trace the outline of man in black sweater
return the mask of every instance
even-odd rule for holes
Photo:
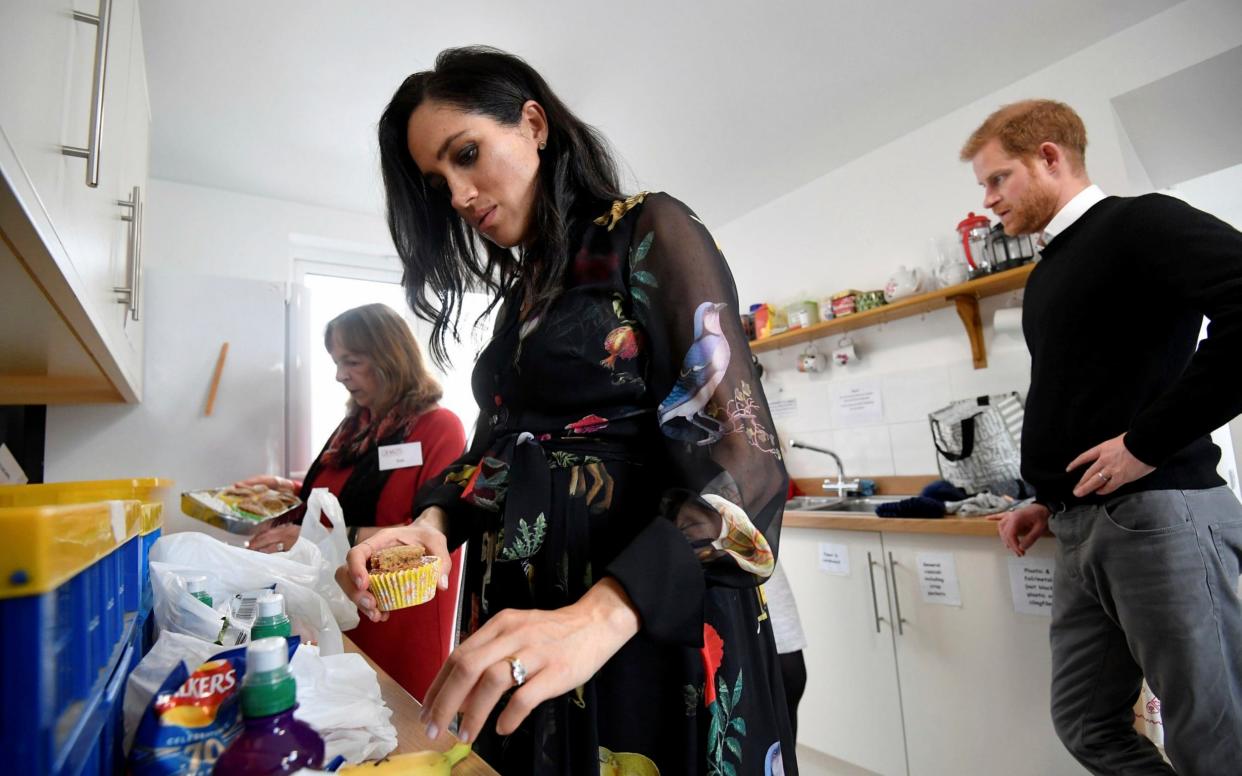
[[[1023,329],[1033,362],[1022,439],[1022,474],[1036,488],[1036,503],[1007,515],[998,525],[1003,542],[1020,557],[1050,527],[1058,541],[1051,634],[1053,723],[1071,754],[1095,774],[1173,774],[1153,745],[1134,731],[1132,710],[1145,676],[1163,705],[1167,754],[1180,774],[1242,773],[1242,612],[1238,592],[1242,544],[1242,507],[1215,470],[1221,453],[1208,434],[1242,412],[1242,392],[1230,376],[1242,358],[1242,232],[1167,195],[1108,197],[1086,177],[1086,131],[1078,115],[1064,103],[1033,99],[1000,108],[977,129],[960,151],[985,190],[984,204],[1000,218],[1007,234],[1039,234],[1043,256],[1026,284]],[[1210,321],[1207,338],[1195,348],[1204,316]]]

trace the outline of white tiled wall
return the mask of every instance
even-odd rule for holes
[[[825,372],[813,374],[799,373],[794,366],[803,345],[760,354],[765,370],[763,382],[768,401],[795,400],[797,405],[794,414],[775,420],[786,454],[786,464],[792,477],[810,477],[834,474],[833,461],[822,454],[788,447],[792,439],[831,449],[841,456],[847,476],[923,475],[937,473],[936,459],[928,422],[928,414],[953,400],[1016,390],[1024,396],[1029,384],[1030,359],[1019,337],[992,332],[991,316],[997,307],[1016,303],[1015,297],[984,300],[983,313],[989,367],[974,370],[965,331],[953,310],[949,309],[851,333],[860,361],[845,368],[831,364]],[[844,422],[833,409],[835,396],[855,385],[879,386],[883,415],[878,421],[859,424]],[[835,337],[815,343],[818,349],[828,354],[840,338]]]

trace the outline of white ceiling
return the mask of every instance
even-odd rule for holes
[[[754,0],[589,2],[581,0],[441,2],[403,0],[140,0],[152,109],[152,177],[354,211],[383,212],[373,127],[392,92],[408,73],[429,68],[439,49],[483,42],[521,55],[534,65],[581,118],[605,131],[640,187],[670,191],[696,208],[705,219],[719,226],[903,134],[1176,4],[1177,0],[939,0],[833,0],[761,3]]]
[[[1153,186],[1163,188],[1242,163],[1242,137],[1237,129],[1242,125],[1242,100],[1237,99],[1239,76],[1242,72],[1242,45],[1197,64],[1115,98],[1111,102]]]

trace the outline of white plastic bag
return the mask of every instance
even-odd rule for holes
[[[340,755],[350,762],[381,758],[394,750],[397,744],[396,731],[390,721],[392,713],[382,699],[376,673],[361,655],[352,653],[324,656],[314,646],[303,644],[294,655],[289,667],[296,680],[299,706],[294,715],[318,731],[325,741],[325,763]]]
[[[294,633],[319,644],[323,654],[331,655],[343,652],[341,631],[356,627],[358,620],[357,610],[336,584],[333,573],[315,545],[300,538],[289,552],[267,554],[225,544],[207,535],[193,532],[171,534],[160,538],[152,547],[150,559],[156,623],[161,631],[170,630],[213,642],[219,633],[221,618],[228,610],[229,602],[235,594],[271,587],[283,595]],[[189,575],[207,576],[207,589],[217,606],[214,612],[186,592],[183,578]]]
[[[350,548],[342,509],[335,495],[325,488],[314,488],[308,499],[299,538],[315,545],[319,550],[324,561],[320,568],[319,589],[334,591],[333,595],[326,596],[334,614],[344,631],[356,626],[358,619],[356,606],[341,591],[335,580],[335,570],[345,564],[345,558]],[[320,519],[321,514],[328,518],[332,526],[330,530],[324,527]]]
[[[308,498],[301,528],[300,537],[316,545],[332,570],[345,563],[345,557],[350,548],[346,534],[343,512],[337,499],[327,488],[314,488]],[[331,529],[325,528],[320,520],[321,515],[328,518],[331,524]]]

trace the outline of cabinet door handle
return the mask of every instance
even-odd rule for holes
[[[131,307],[132,320],[136,322],[140,321],[140,312],[141,300],[140,289],[142,281],[143,255],[143,244],[144,203],[142,199],[140,186],[134,185],[132,196],[137,204],[135,209],[136,221],[134,229],[134,251],[135,263],[132,280],[133,296]]]
[[[891,568],[893,595],[893,599],[895,606],[895,618],[898,630],[898,635],[903,635],[903,624],[909,622],[902,616],[900,606],[898,584],[897,586],[896,568],[898,565],[890,551],[888,554]]]
[[[868,564],[868,570],[875,622],[876,633],[881,633],[880,623],[886,620],[879,613],[878,608],[878,604],[874,582],[874,567],[878,565],[882,565],[873,560],[871,553],[867,552]]]
[[[129,277],[127,286],[118,286],[113,289],[120,297],[118,301],[128,304],[129,314],[134,321],[139,321],[140,288],[142,261],[142,226],[143,206],[140,186],[134,185],[130,200],[118,200],[117,205],[127,208],[131,211],[121,219],[129,223],[128,233],[129,237],[128,258]]]
[[[93,188],[98,187],[100,174],[100,151],[104,113],[104,99],[109,43],[112,0],[99,0],[99,12],[97,16],[74,10],[73,18],[77,21],[96,26],[96,46],[93,73],[91,113],[87,147],[62,146],[62,153],[68,156],[86,159],[86,186]]]

